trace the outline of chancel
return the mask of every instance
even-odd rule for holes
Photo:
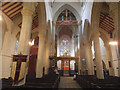
[[[57,2],[57,0],[52,0],[49,3],[48,0],[43,0],[43,2],[12,2],[11,0],[7,2],[2,1],[1,5],[0,22],[1,27],[0,34],[0,42],[1,40],[0,49],[0,61],[1,66],[0,71],[1,71],[0,78],[0,84],[2,85],[2,89],[15,88],[57,88],[55,89],[62,88],[82,88],[80,89],[89,88],[109,88],[120,89],[120,2],[109,2],[106,0],[103,2],[88,2],[85,0],[82,2],[79,0],[76,2]]]

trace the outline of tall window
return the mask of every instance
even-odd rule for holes
[[[60,46],[60,54],[61,56],[66,55],[70,55],[71,54],[71,50],[69,41],[67,40],[62,40]]]
[[[19,41],[17,39],[16,43],[15,52],[14,51],[15,55],[17,55],[18,45]]]

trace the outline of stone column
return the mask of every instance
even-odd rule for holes
[[[118,66],[119,70],[118,73],[120,77],[120,0],[118,3],[118,44],[119,56]]]
[[[29,58],[29,52],[30,46],[29,45],[30,37],[32,29],[32,27],[33,15],[35,11],[35,7],[37,6],[37,3],[29,2],[24,2],[23,4],[23,8],[21,12],[22,14],[22,25],[20,33],[19,43],[18,48],[18,54],[21,53],[24,55],[28,55],[27,63],[26,63],[25,73],[24,80],[19,83],[18,85],[23,85],[25,82],[25,80],[28,68],[27,64],[28,64]],[[20,70],[23,71],[25,70]]]
[[[45,75],[48,74],[49,67],[50,63],[49,57],[50,53],[50,49],[49,51],[50,47],[51,40],[50,35],[51,37],[50,33],[51,29],[50,31],[50,21],[49,24],[47,28],[46,38],[45,43],[44,57],[44,64],[43,62],[45,72],[44,73]]]
[[[116,50],[118,55],[117,56],[116,58],[118,59],[118,69],[117,67],[118,71],[118,75],[120,76],[120,2],[114,2],[109,4],[110,11],[109,11],[111,16],[112,16],[115,28],[114,33],[115,33],[115,37],[113,39],[117,41],[118,41],[118,46],[116,46],[114,47],[118,49]],[[115,73],[117,73],[116,70]]]
[[[96,66],[97,78],[100,79],[104,79],[103,68],[101,56],[100,44],[99,39],[99,33],[97,31],[94,35],[94,42],[95,56],[95,60]]]
[[[39,25],[39,35],[38,33],[39,38],[38,53],[37,59],[36,72],[36,78],[41,78],[43,75],[43,61],[44,57],[45,45],[46,31],[47,31],[46,27],[47,25],[46,18],[46,14],[45,3],[44,2],[40,2],[37,9],[38,9],[38,13]]]
[[[72,56],[75,56],[75,51],[74,44],[75,40],[74,42],[74,36],[73,34],[71,41],[72,39],[72,46],[71,44],[72,49],[72,53],[71,51]]]
[[[3,42],[2,35],[3,31],[2,28],[0,28],[0,42],[1,40],[0,47],[0,78],[2,78],[2,48]],[[2,26],[2,21],[0,21],[0,27],[3,27]],[[1,10],[0,12],[0,17],[1,15]],[[0,85],[1,88],[3,86],[1,85]]]
[[[115,75],[114,72],[113,66],[113,62],[110,55],[110,49],[109,45],[105,43],[106,55],[106,62],[108,67],[107,67],[109,70],[109,74],[110,76],[114,76]],[[109,62],[111,62],[111,67],[109,67]]]
[[[93,75],[94,73],[93,74],[94,70],[93,65],[93,60],[91,60],[91,55],[90,57],[91,53],[90,55],[91,52],[89,43],[86,43],[85,46],[85,55],[86,63],[88,71],[88,75]]]
[[[45,72],[44,73],[45,75],[48,74],[49,64],[50,63],[49,56],[49,42],[47,41],[45,45],[44,60],[44,66],[45,70],[44,68]]]
[[[80,21],[80,23],[78,25],[78,32],[79,30],[78,39],[79,46],[79,50],[78,55],[79,53],[78,58],[79,56],[78,65],[78,74],[80,75],[82,73],[80,73],[82,65],[81,58],[81,42],[82,30],[82,21]]]
[[[61,56],[60,55],[60,45],[59,34],[57,36],[57,55]]]
[[[54,57],[55,53],[55,35],[56,31],[55,33],[56,30],[55,29],[56,25],[53,21],[52,23],[52,27],[53,35],[51,36],[53,36],[52,49],[52,54]]]
[[[38,53],[37,61],[36,72],[36,78],[41,78],[43,75],[43,62],[44,56],[43,58],[45,49],[45,43],[46,31],[45,24],[41,29],[40,27],[40,31],[38,37],[39,35],[39,40]]]
[[[94,64],[93,60],[92,49],[92,42],[89,46],[89,51],[88,51],[90,55],[90,59],[91,67],[91,75],[94,75],[94,66],[93,62]]]
[[[29,54],[29,46],[28,42],[30,41],[30,37],[31,33],[33,16],[35,9],[35,5],[36,7],[37,3],[31,3],[33,2],[29,3],[31,2],[26,2],[24,3],[23,4],[23,10],[21,11],[22,15],[22,25],[21,29],[19,42],[18,49],[18,53],[22,52],[20,53],[27,55]]]

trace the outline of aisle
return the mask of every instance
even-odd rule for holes
[[[76,79],[75,81],[73,77],[61,77],[60,81],[59,88],[81,88],[77,82],[76,83]]]

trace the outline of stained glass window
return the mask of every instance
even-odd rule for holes
[[[67,40],[62,40],[60,46],[60,54],[61,56],[66,55],[70,55],[71,53],[70,42]]]

